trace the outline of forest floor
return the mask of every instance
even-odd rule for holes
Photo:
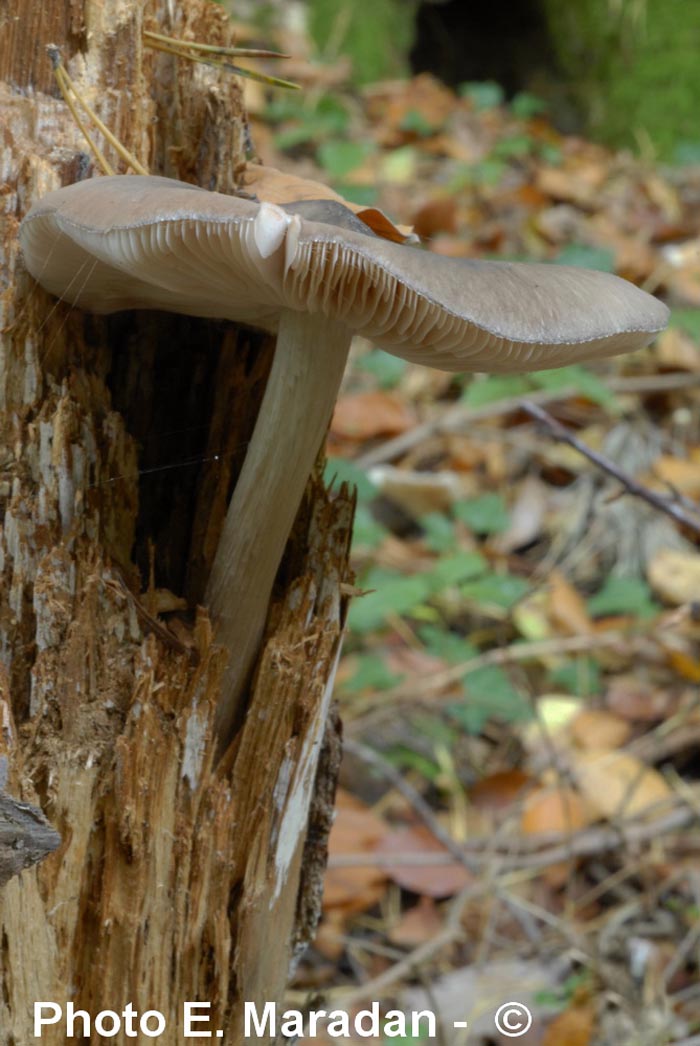
[[[520,1041],[538,1046],[651,1045],[700,1043],[700,505],[700,166],[668,167],[556,132],[537,98],[522,94],[506,104],[496,84],[466,84],[456,93],[428,76],[352,90],[343,62],[327,67],[290,62],[304,91],[291,95],[246,85],[253,144],[263,163],[325,182],[358,204],[379,208],[417,233],[430,252],[473,258],[519,258],[608,269],[661,296],[672,308],[671,324],[649,349],[608,363],[522,376],[456,376],[409,364],[358,343],[330,431],[328,475],[358,483],[358,515],[354,546],[357,585],[337,687],[346,745],[321,926],[315,944],[298,967],[289,1006],[355,1010],[376,999],[393,1008],[434,1010],[442,1043],[501,1044],[515,1037],[498,1031],[493,1014],[511,999],[529,1007],[534,1023]],[[561,441],[557,420],[576,444]]]

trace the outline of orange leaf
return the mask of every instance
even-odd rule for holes
[[[572,754],[572,768],[582,794],[589,804],[601,816],[610,818],[621,817],[630,818],[649,811],[663,801],[671,798],[673,794],[665,779],[655,769],[648,767],[637,758],[625,752],[591,751]],[[655,810],[649,816],[658,816],[660,810]]]
[[[558,1015],[548,1026],[542,1041],[542,1046],[589,1046],[594,1028],[594,1009],[590,1006],[575,1006],[570,1009]]]
[[[441,865],[413,865],[397,861],[396,865],[385,866],[384,870],[391,879],[405,889],[428,897],[446,897],[455,894],[471,881],[472,877],[467,869],[458,862]],[[437,853],[447,853],[444,847],[439,843],[428,829],[422,825],[395,829],[384,836],[375,847],[376,852],[397,855]]]
[[[389,933],[389,938],[394,944],[406,947],[415,947],[433,938],[442,929],[443,921],[433,899],[424,895],[419,900],[418,904],[404,912],[399,921]]]
[[[401,397],[392,392],[372,391],[342,396],[336,404],[331,427],[332,434],[336,436],[361,440],[381,436],[398,435],[413,427],[415,420],[414,416]]]
[[[549,786],[537,790],[525,799],[521,822],[521,831],[526,835],[549,834],[558,833],[569,834],[588,826],[594,819],[582,798],[576,791],[565,786]]]
[[[247,164],[243,178],[243,189],[260,201],[282,205],[303,201],[324,199],[338,202],[350,210],[373,231],[380,237],[396,242],[403,243],[411,232],[407,229],[403,230],[392,223],[389,218],[376,208],[367,208],[347,200],[323,183],[310,179],[303,178],[263,165]]]
[[[386,824],[372,812],[370,808],[341,788],[338,792],[336,818],[329,838],[329,858],[338,855],[368,854],[388,831]],[[372,906],[383,895],[387,877],[382,870],[369,864],[365,866],[329,868],[326,873],[323,899],[324,909],[342,908],[346,914],[362,911]]]
[[[470,800],[475,807],[482,810],[503,811],[509,807],[522,796],[524,790],[533,783],[533,779],[521,770],[514,769],[494,773],[482,779],[471,789]]]
[[[560,570],[552,570],[549,581],[550,597],[550,611],[552,619],[560,625],[565,633],[569,635],[588,634],[592,631],[592,624],[586,608],[585,601]]]
[[[627,740],[631,732],[630,722],[611,712],[597,709],[588,709],[584,708],[575,716],[570,725],[570,732],[573,740],[581,749],[615,749],[621,747]]]

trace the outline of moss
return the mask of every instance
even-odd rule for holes
[[[353,82],[361,84],[386,78],[403,77],[409,74],[408,56],[413,43],[417,0],[309,0],[309,25],[312,36],[321,53],[349,55],[353,64]]]
[[[589,130],[602,140],[615,144],[639,144],[649,139],[662,157],[671,157],[680,142],[700,142],[700,5],[683,0],[581,0],[565,4],[558,0],[540,0],[550,29],[553,48],[575,104],[584,115]]]

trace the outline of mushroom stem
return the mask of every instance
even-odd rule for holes
[[[248,682],[262,638],[273,584],[307,482],[327,429],[348,356],[352,334],[342,325],[323,316],[285,310],[281,315],[273,364],[248,452],[230,503],[208,583],[205,601],[216,623],[216,638],[230,653],[222,687],[222,697],[215,723],[222,748],[229,742],[239,719],[241,693]]]

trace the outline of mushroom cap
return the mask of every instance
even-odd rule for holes
[[[554,265],[447,258],[360,231],[352,214],[328,207],[328,200],[286,208],[204,190],[189,184],[152,176],[97,177],[50,193],[31,209],[21,226],[20,237],[28,271],[49,291],[81,308],[102,313],[134,308],[163,309],[202,317],[223,318],[275,330],[281,310],[320,312],[402,358],[451,371],[520,371],[548,368],[620,353],[644,346],[667,324],[668,310],[661,302],[624,280],[607,273]]]

